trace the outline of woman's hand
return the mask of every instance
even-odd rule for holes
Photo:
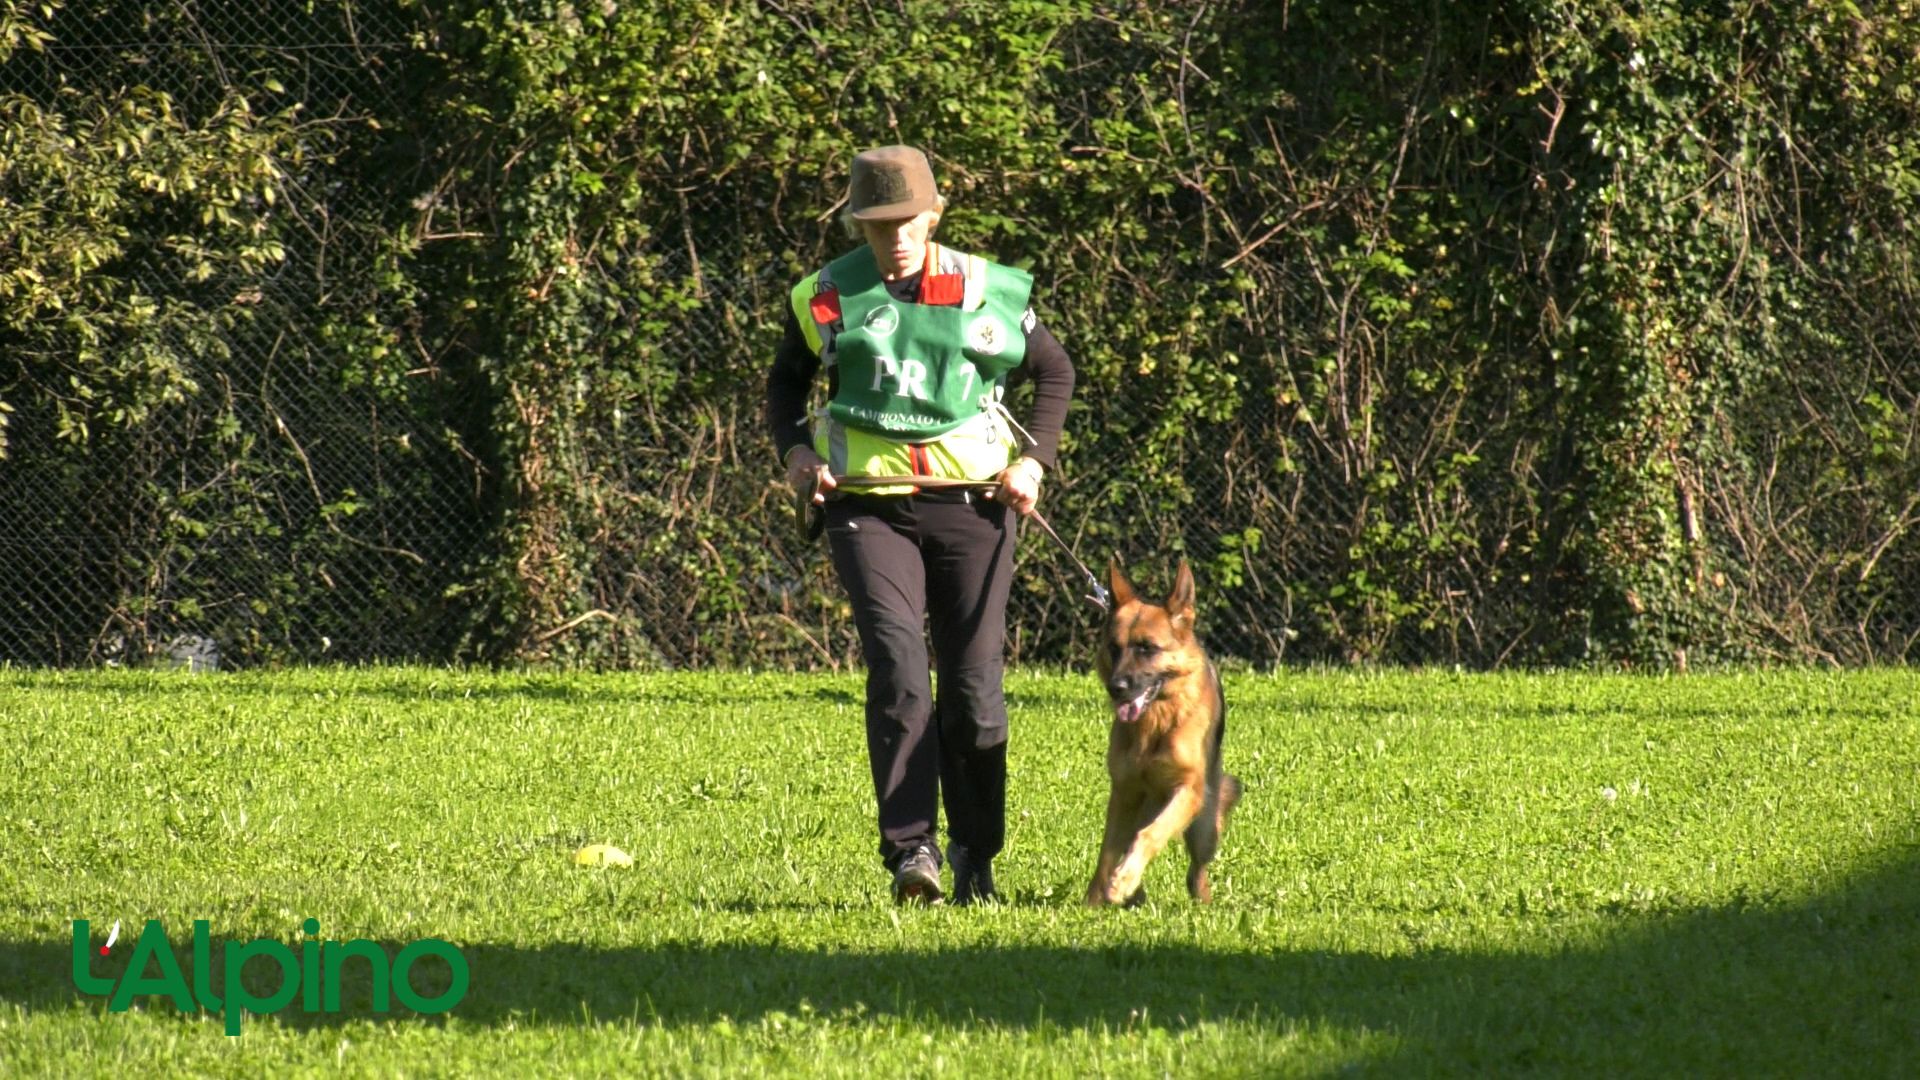
[[[833,490],[837,485],[826,462],[810,447],[802,445],[795,448],[787,455],[786,474],[787,482],[797,495],[812,488],[814,504],[824,504],[826,492]]]
[[[1032,513],[1035,508],[1039,494],[1043,468],[1038,461],[1023,456],[1004,470],[995,478],[999,486],[997,499],[1023,516]]]

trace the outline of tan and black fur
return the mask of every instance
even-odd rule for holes
[[[1146,867],[1176,835],[1183,835],[1189,856],[1187,887],[1192,899],[1205,903],[1212,897],[1207,868],[1217,853],[1221,835],[1242,788],[1238,780],[1222,771],[1221,754],[1226,712],[1219,677],[1194,633],[1194,579],[1186,560],[1180,561],[1173,590],[1162,605],[1139,598],[1116,558],[1108,568],[1113,607],[1102,636],[1095,666],[1114,713],[1106,759],[1111,783],[1103,841],[1085,902],[1091,906],[1141,903],[1145,897],[1142,880]]]

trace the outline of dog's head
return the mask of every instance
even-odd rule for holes
[[[1105,626],[1096,660],[1097,672],[1113,706],[1116,723],[1136,722],[1167,682],[1203,670],[1206,660],[1194,630],[1194,579],[1186,559],[1180,561],[1172,590],[1162,604],[1140,598],[1115,557],[1107,569],[1114,607]]]

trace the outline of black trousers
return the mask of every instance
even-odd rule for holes
[[[907,496],[846,496],[828,503],[826,529],[836,573],[850,597],[867,670],[865,718],[883,861],[891,868],[921,843],[936,843],[936,805],[944,802],[949,835],[984,860],[1003,848],[1005,832],[1007,718],[1003,695],[1005,612],[1011,581],[1017,517],[993,500],[944,492]],[[938,692],[930,685],[928,632],[929,626]]]

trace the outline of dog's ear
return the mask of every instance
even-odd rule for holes
[[[1174,583],[1165,605],[1173,623],[1177,628],[1191,629],[1193,625],[1195,588],[1195,583],[1188,561],[1183,557],[1179,563]]]
[[[1108,569],[1109,587],[1113,606],[1117,608],[1133,601],[1136,595],[1132,584],[1127,577],[1121,565],[1119,558],[1115,555],[1111,557]]]

